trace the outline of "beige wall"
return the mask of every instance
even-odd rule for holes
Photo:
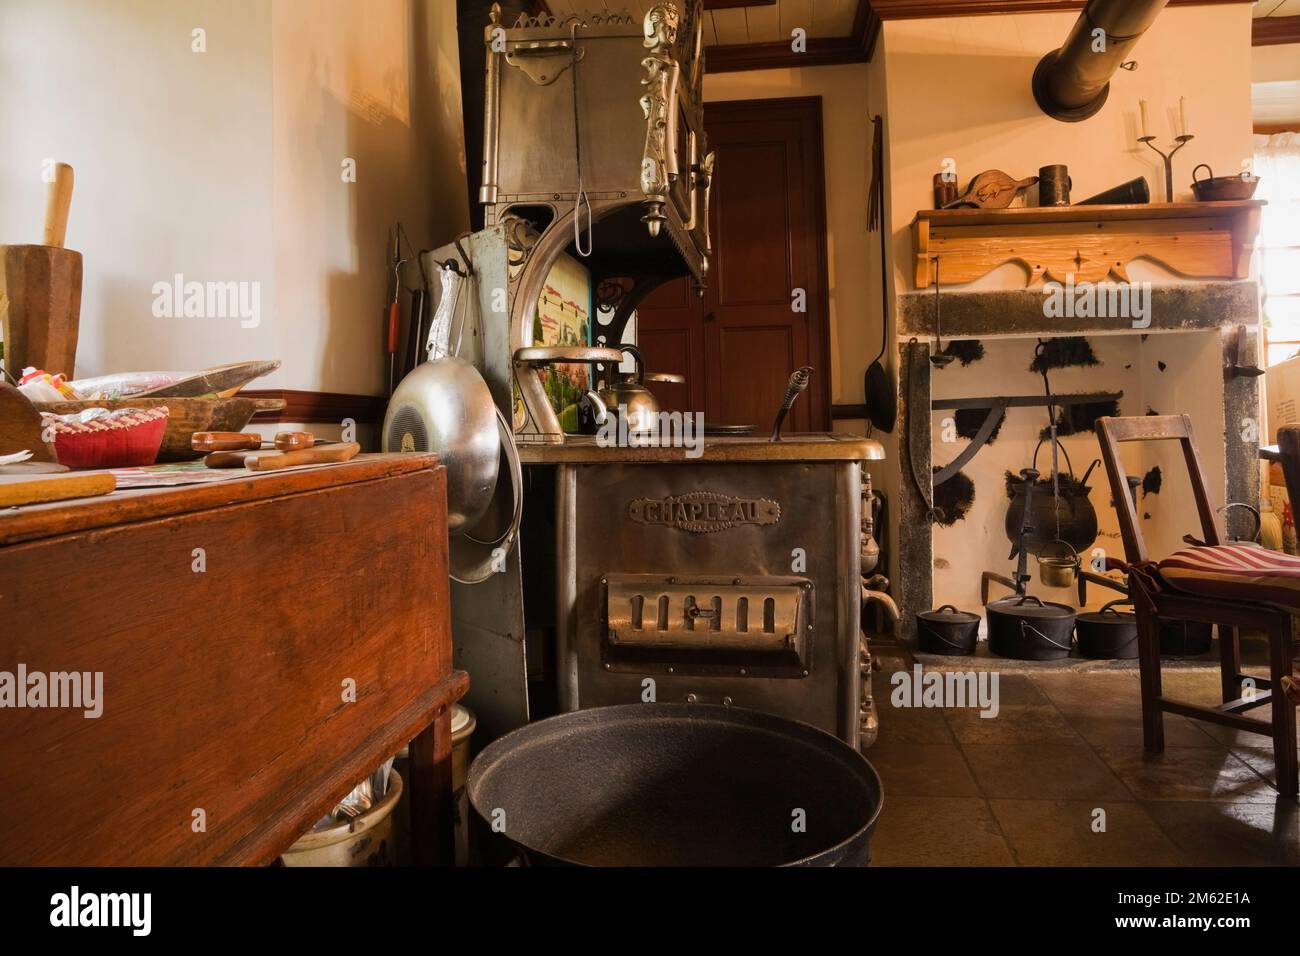
[[[267,312],[275,293],[272,251],[271,9],[257,0],[203,0],[183,5],[157,0],[8,0],[0,5],[0,116],[4,116],[4,135],[0,137],[0,243],[40,242],[44,200],[41,165],[46,156],[73,164],[76,178],[66,244],[84,254],[83,301],[77,371],[81,374],[196,366],[271,355]],[[258,329],[240,330],[238,320],[165,319],[152,317],[152,284],[180,272],[188,278],[261,282],[263,322]],[[191,53],[191,31],[198,26],[207,31],[207,53]]]
[[[0,242],[38,240],[43,204],[40,163],[47,156],[74,164],[77,179],[67,242],[86,256],[78,373],[189,368],[249,358],[280,358],[284,367],[261,385],[360,393],[381,392],[386,367],[379,353],[386,280],[384,248],[387,225],[400,216],[415,244],[443,243],[468,223],[453,4],[441,0],[132,0],[8,0],[0,5],[0,114],[7,120],[0,144]],[[257,328],[242,328],[237,318],[154,318],[152,285],[177,273],[189,280],[260,283],[261,319]],[[357,161],[357,182],[343,183],[340,165],[346,157]],[[206,53],[191,52],[191,30],[206,30]]]
[[[1251,53],[1252,82],[1260,82],[1291,81],[1300,80],[1300,44],[1278,44],[1253,47]]]
[[[1197,163],[1209,163],[1219,176],[1234,173],[1252,156],[1250,8],[1242,4],[1167,8],[1136,47],[1137,70],[1117,72],[1107,104],[1097,115],[1081,123],[1061,123],[1040,112],[1030,93],[1029,80],[1040,56],[1061,44],[1078,14],[1066,13],[897,21],[884,24],[896,262],[904,288],[910,288],[911,226],[916,210],[932,206],[932,177],[945,157],[955,158],[961,184],[984,169],[999,168],[1017,177],[1034,176],[1041,165],[1061,162],[1070,165],[1074,197],[1081,199],[1136,176],[1147,176],[1155,201],[1164,200],[1163,161],[1135,139],[1140,133],[1138,99],[1147,99],[1156,145],[1167,146],[1175,135],[1179,96],[1186,97],[1190,131],[1196,137],[1175,158],[1175,200],[1191,200],[1191,171]],[[1003,286],[1023,285],[1023,272],[1004,277]]]

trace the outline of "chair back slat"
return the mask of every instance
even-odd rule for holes
[[[1134,441],[1177,440],[1181,445],[1205,544],[1216,545],[1222,541],[1215,508],[1209,494],[1209,487],[1189,415],[1167,415],[1160,416],[1104,417],[1097,420],[1096,429],[1103,461],[1110,483],[1125,551],[1125,559],[1131,563],[1150,560],[1136,507],[1128,486],[1128,477],[1119,453],[1119,444]]]

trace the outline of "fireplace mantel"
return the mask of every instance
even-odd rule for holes
[[[970,283],[1008,262],[1016,262],[1028,271],[1028,286],[1033,287],[1048,279],[1063,283],[1070,274],[1079,281],[1128,280],[1127,266],[1136,259],[1153,259],[1183,276],[1198,279],[1245,279],[1249,274],[1262,200],[986,209],[959,208],[919,211],[913,225],[915,288],[923,289],[933,284],[936,266],[942,284]]]
[[[1049,317],[1044,311],[1046,288],[956,292],[940,291],[943,338],[1037,337],[1041,336],[1209,330],[1232,325],[1255,326],[1259,319],[1259,290],[1256,280],[1230,280],[1151,285],[1150,326],[1136,328],[1131,319],[1117,316],[1103,318],[1071,316]],[[935,337],[935,294],[932,289],[904,293],[898,296],[897,328],[900,339]]]

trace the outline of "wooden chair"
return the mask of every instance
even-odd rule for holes
[[[1272,737],[1279,793],[1294,798],[1300,790],[1297,762],[1296,709],[1281,688],[1293,665],[1292,618],[1300,612],[1300,558],[1237,543],[1224,544],[1188,415],[1098,419],[1096,428],[1121,530],[1130,589],[1137,615],[1144,741],[1149,753],[1164,749],[1163,714],[1167,712]],[[1120,442],[1178,440],[1183,450],[1204,542],[1156,562],[1149,556],[1119,451]],[[1172,700],[1162,694],[1159,630],[1161,620],[1210,622],[1219,629],[1222,705],[1209,707]],[[1270,677],[1265,679],[1241,673],[1239,634],[1242,629],[1265,633],[1269,643]],[[1266,705],[1271,708],[1271,721],[1249,716],[1247,712]]]

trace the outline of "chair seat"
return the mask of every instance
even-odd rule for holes
[[[1158,566],[1161,576],[1177,589],[1193,595],[1275,605],[1300,612],[1300,556],[1290,555],[1250,545],[1214,545],[1183,549],[1160,562]]]

